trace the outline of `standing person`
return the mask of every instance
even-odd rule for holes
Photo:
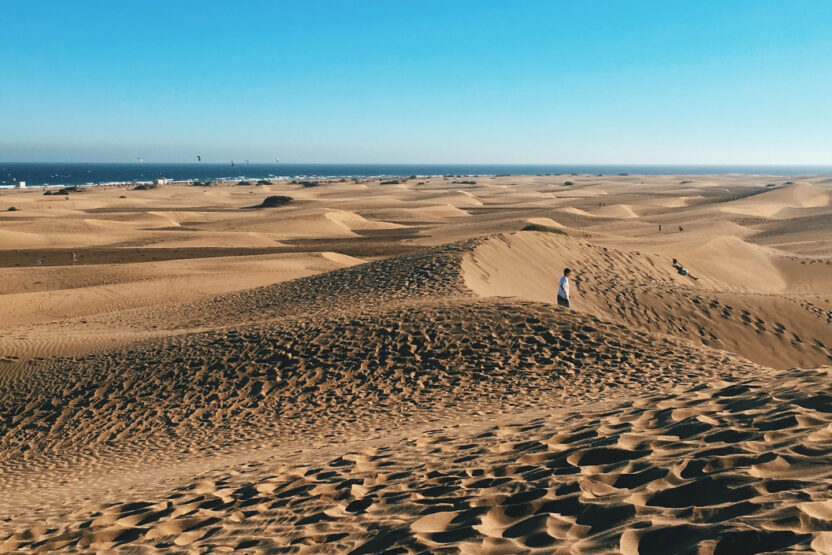
[[[569,277],[572,271],[568,268],[565,268],[562,276],[559,280],[557,298],[558,305],[570,308],[571,306],[570,302]]]

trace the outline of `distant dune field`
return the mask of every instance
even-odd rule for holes
[[[308,188],[284,182],[245,188],[229,182],[203,188],[174,183],[147,190],[102,186],[59,197],[35,189],[2,191],[0,205],[0,552],[65,551],[304,553],[743,553],[812,551],[832,554],[832,180],[827,176],[578,176],[483,176],[461,184],[451,178],[403,179],[398,183],[325,181]],[[556,306],[556,284],[564,267],[572,268],[572,311]],[[261,206],[268,196],[291,196],[270,207]],[[682,276],[671,264],[675,257],[689,272]]]

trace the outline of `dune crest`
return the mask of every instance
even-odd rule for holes
[[[530,218],[526,220],[529,224],[542,226],[550,228],[559,229],[563,229],[566,227],[561,224],[550,218],[541,217],[539,218]]]
[[[604,206],[593,211],[592,213],[598,216],[610,218],[625,219],[637,218],[639,216],[633,208],[634,207],[624,204],[618,204],[614,205]]]
[[[829,191],[808,183],[801,182],[724,204],[722,211],[767,218],[775,218],[794,217],[796,210],[818,208],[829,206],[832,195]]]

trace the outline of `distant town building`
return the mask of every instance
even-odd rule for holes
[[[26,182],[24,181],[18,181],[17,184],[17,188],[26,188]]]
[[[154,180],[154,184],[157,185],[162,185],[166,184],[171,183],[171,179],[167,178],[158,178]]]

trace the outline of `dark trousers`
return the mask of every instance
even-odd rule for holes
[[[571,308],[570,302],[571,301],[559,295],[557,297],[558,306],[562,306],[567,308]]]

